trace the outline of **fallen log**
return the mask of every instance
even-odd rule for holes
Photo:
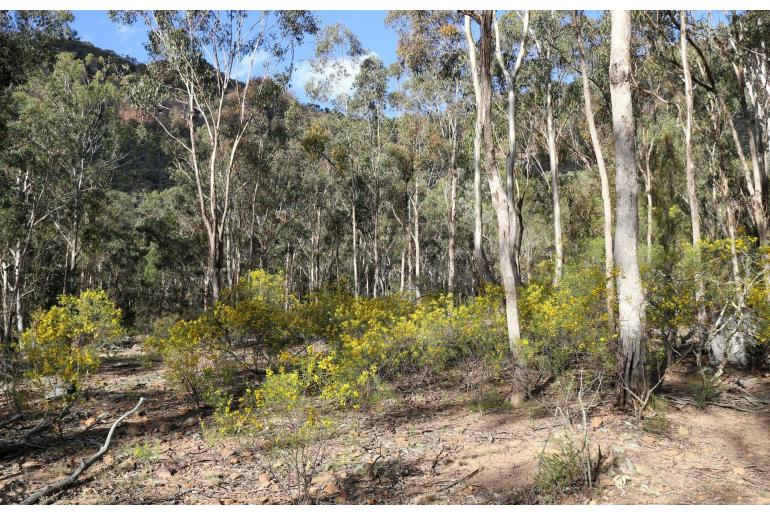
[[[126,418],[136,412],[145,399],[142,397],[132,409],[125,413],[114,422],[111,427],[104,443],[100,449],[86,461],[82,462],[78,468],[69,476],[56,483],[48,486],[29,496],[20,503],[23,505],[30,505],[35,504],[42,498],[64,490],[69,488],[76,484],[78,477],[100,459],[107,451],[111,443],[114,431],[121,422]]]

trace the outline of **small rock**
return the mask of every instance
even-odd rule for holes
[[[328,483],[324,485],[323,489],[323,493],[327,495],[333,495],[338,493],[342,490],[338,487],[336,483]]]
[[[526,398],[523,392],[513,392],[510,396],[508,400],[511,406],[516,407],[522,405],[526,399]]]
[[[104,455],[103,462],[107,465],[112,465],[114,462],[114,458],[112,455],[108,454],[105,457]]]
[[[622,488],[631,478],[627,475],[618,475],[613,478],[613,481],[617,488]]]
[[[157,469],[156,474],[158,478],[167,479],[171,478],[176,471],[174,469],[170,468],[165,465],[162,465]]]
[[[181,425],[183,427],[187,428],[192,427],[198,425],[199,422],[198,422],[197,418],[193,417],[189,417],[183,421]]]
[[[629,476],[633,475],[636,471],[636,468],[633,463],[630,459],[625,459],[619,467],[619,469],[624,475]]]
[[[21,464],[21,469],[27,471],[31,470],[35,470],[41,468],[39,461],[35,460],[27,460]]]
[[[733,468],[733,470],[734,473],[739,476],[742,476],[746,474],[746,472],[745,468],[741,467],[737,467]]]
[[[591,422],[591,426],[593,429],[597,429],[602,426],[604,422],[602,418],[597,416],[597,417],[592,418]]]
[[[261,487],[262,486],[267,486],[271,484],[271,480],[269,474],[265,473],[263,473],[258,477],[258,481]]]
[[[328,472],[323,473],[319,474],[313,478],[312,483],[316,485],[325,485],[331,483],[335,483],[336,479],[332,473]]]
[[[759,380],[758,378],[754,377],[747,377],[749,378],[744,378],[737,381],[739,385],[740,386],[749,389],[754,387],[758,384]]]
[[[97,419],[94,417],[90,417],[83,421],[82,425],[87,429],[92,427],[97,423]]]
[[[654,444],[656,440],[652,435],[646,435],[642,437],[642,441],[646,443],[647,444]]]
[[[236,457],[235,456],[231,458],[230,457],[229,463],[234,465],[235,464],[239,463],[240,460]]]

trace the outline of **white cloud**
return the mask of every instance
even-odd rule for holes
[[[322,70],[315,69],[309,61],[303,61],[298,64],[292,76],[291,86],[295,91],[304,93],[307,83],[324,84],[328,89],[329,97],[334,98],[350,93],[355,79],[364,60],[378,54],[370,53],[359,57],[341,57],[328,61]]]
[[[243,57],[236,65],[232,75],[236,80],[244,81],[247,79],[250,72],[252,78],[257,76],[265,75],[270,62],[270,54],[266,51],[262,49],[258,49],[251,54]]]

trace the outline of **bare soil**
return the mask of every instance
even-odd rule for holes
[[[398,504],[482,504],[554,502],[576,504],[768,504],[770,495],[770,377],[733,372],[721,385],[722,395],[704,410],[696,407],[689,386],[693,376],[685,367],[671,372],[659,393],[666,399],[658,424],[641,423],[633,417],[613,410],[611,397],[604,400],[590,412],[590,439],[616,462],[604,465],[594,487],[583,487],[554,498],[543,498],[532,487],[544,444],[563,431],[563,420],[555,416],[545,401],[534,399],[516,408],[493,402],[479,403],[477,394],[469,394],[456,381],[393,384],[390,393],[363,412],[340,412],[334,436],[324,443],[325,465],[313,480],[311,491],[315,503]],[[17,503],[35,491],[64,477],[102,444],[111,423],[144,396],[143,409],[119,426],[108,454],[82,476],[79,485],[47,501],[62,504],[150,503],[155,504],[260,504],[293,502],[292,492],[285,490],[268,471],[272,460],[237,439],[211,440],[204,429],[210,414],[190,409],[181,395],[164,382],[162,368],[143,366],[139,352],[124,351],[106,361],[100,372],[87,381],[87,398],[72,414],[62,434],[40,433],[14,452],[0,457],[0,503]],[[0,429],[0,440],[12,439],[36,424],[29,418]],[[510,389],[503,384],[487,384],[486,397],[503,399]]]

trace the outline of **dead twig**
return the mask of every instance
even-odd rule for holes
[[[457,480],[439,489],[439,491],[445,491],[450,489],[460,483],[469,479],[473,477],[481,471],[485,467],[479,467],[473,471]]]
[[[712,402],[708,402],[707,405],[711,406],[715,406],[723,408],[728,409],[749,413],[758,413],[762,411],[758,409],[749,409],[740,407],[735,405],[731,405],[723,403]],[[692,401],[685,399],[679,399],[668,396],[664,396],[664,398],[671,402],[682,405],[691,405],[700,408],[698,404]]]
[[[443,453],[445,449],[445,448],[444,444],[442,446],[438,453],[434,458],[431,465],[431,472],[436,475],[435,469],[438,463],[440,457]]]
[[[105,441],[100,449],[86,461],[82,463],[70,476],[58,482],[48,486],[31,495],[22,501],[21,505],[29,505],[36,504],[41,498],[64,490],[76,484],[78,477],[101,458],[107,451],[111,443],[114,432],[119,424],[126,418],[136,412],[145,399],[142,397],[134,407],[116,420],[112,425]]]

